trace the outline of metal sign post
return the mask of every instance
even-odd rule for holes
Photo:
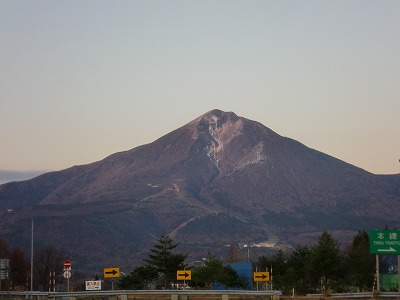
[[[104,278],[111,278],[112,286],[112,290],[114,290],[114,278],[116,278],[120,277],[121,272],[119,267],[114,267],[116,268],[104,268],[103,274],[104,276]]]
[[[67,281],[67,291],[68,293],[70,289],[69,286],[69,279],[71,276],[71,262],[69,260],[65,260],[64,265],[64,270],[63,275],[65,279],[66,277]]]
[[[176,276],[177,280],[183,281],[183,289],[187,288],[186,287],[186,280],[192,280],[192,275],[191,270],[187,270],[186,269],[182,270],[177,270],[177,272]]]

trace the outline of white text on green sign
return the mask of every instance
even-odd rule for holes
[[[400,254],[400,231],[396,230],[369,230],[370,246],[370,254]]]

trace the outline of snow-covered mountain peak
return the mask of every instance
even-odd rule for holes
[[[234,113],[227,112],[223,112],[219,110],[213,110],[199,118],[197,127],[196,138],[200,135],[208,135],[209,139],[209,142],[205,148],[207,155],[217,167],[225,147],[236,137],[242,133],[243,123],[242,119],[237,117]]]

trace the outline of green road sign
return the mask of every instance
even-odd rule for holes
[[[370,254],[395,255],[400,255],[400,230],[369,230],[370,248]]]

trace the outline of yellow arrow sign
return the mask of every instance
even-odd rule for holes
[[[269,272],[254,272],[253,275],[253,279],[255,282],[260,281],[270,281],[269,278]]]
[[[177,280],[191,280],[191,270],[177,270]]]
[[[120,277],[120,268],[104,268],[104,278],[115,278]]]

